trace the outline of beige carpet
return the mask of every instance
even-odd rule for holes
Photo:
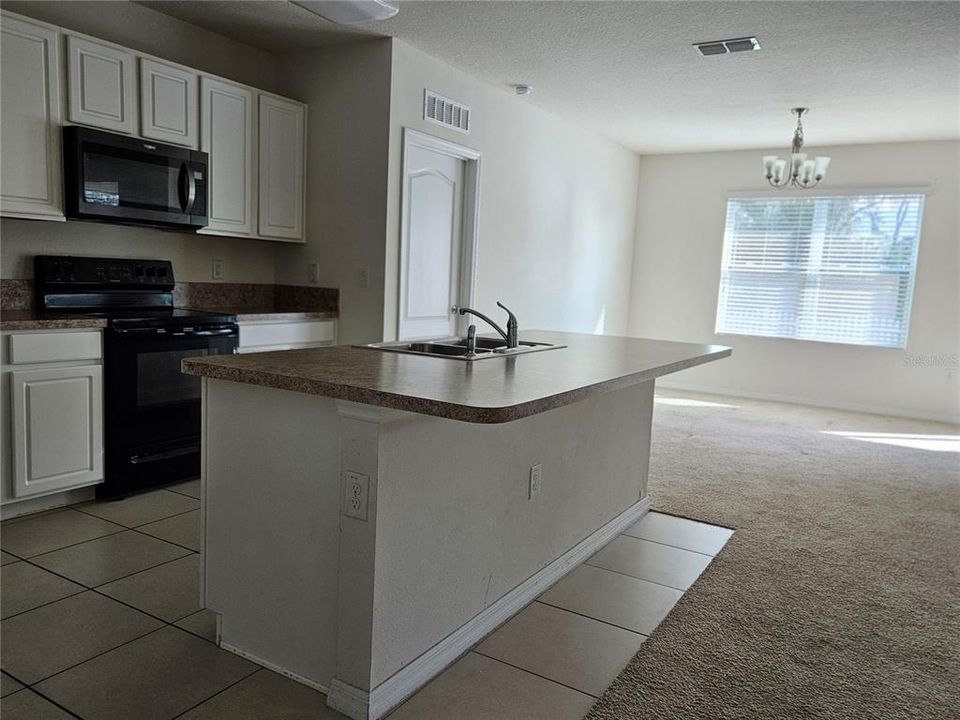
[[[958,436],[955,426],[663,391],[664,395],[733,404],[738,407],[682,406],[660,403],[656,405],[650,487],[655,509],[737,529],[732,539],[592,709],[589,719],[858,718],[960,718],[960,603],[957,574],[960,543],[960,454],[864,442],[820,431],[857,431]]]

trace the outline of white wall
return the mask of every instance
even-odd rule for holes
[[[495,303],[500,299],[517,313],[521,328],[533,328],[622,334],[626,329],[638,175],[638,156],[619,145],[536,107],[529,99],[515,96],[510,88],[489,85],[396,39],[393,44],[393,71],[390,114],[390,162],[386,244],[384,336],[395,338],[397,313],[402,132],[406,126],[480,150],[482,154],[478,265],[475,306],[497,318],[502,315]],[[424,87],[471,106],[472,133],[464,135],[421,120]]]
[[[32,256],[42,253],[140,257],[172,259],[178,281],[209,281],[211,277],[211,259],[216,258],[224,260],[223,281],[269,283],[274,279],[274,243],[241,239],[214,237],[160,230],[75,221],[63,222],[19,220],[5,218],[0,221],[0,278],[32,278]],[[4,0],[4,9],[100,38],[267,90],[276,90],[274,55],[130,2],[11,2]]]
[[[960,419],[960,388],[955,358],[960,348],[960,226],[958,219],[960,143],[953,141],[815,148],[834,157],[824,187],[860,189],[929,186],[923,221],[908,344],[905,351],[790,340],[714,334],[727,191],[765,189],[759,157],[782,149],[642,157],[629,327],[630,335],[675,340],[724,343],[734,347],[733,358],[685,371],[663,384],[811,404],[955,421]],[[913,360],[921,356],[952,356],[954,368],[913,365]]]
[[[308,103],[307,210],[307,243],[302,246],[285,246],[276,250],[276,276],[279,283],[306,285],[309,281],[309,263],[320,263],[320,286],[340,288],[339,340],[342,344],[380,340],[383,309],[384,240],[386,229],[388,137],[390,109],[391,40],[383,39],[282,56],[278,59],[283,92]],[[366,288],[360,285],[361,268],[367,268],[369,277]]]

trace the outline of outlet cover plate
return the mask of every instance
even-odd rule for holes
[[[369,476],[353,471],[344,471],[342,515],[363,521],[367,521],[369,488]]]

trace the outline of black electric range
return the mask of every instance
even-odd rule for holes
[[[59,256],[35,256],[36,306],[47,312],[107,318],[104,336],[104,483],[96,488],[99,497],[118,497],[167,482],[198,477],[200,473],[200,379],[180,373],[180,362],[187,357],[235,353],[239,337],[235,315],[173,307],[173,291],[175,283],[171,261]]]

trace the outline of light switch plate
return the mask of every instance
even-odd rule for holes
[[[342,514],[366,522],[368,511],[369,476],[353,471],[344,472]]]

